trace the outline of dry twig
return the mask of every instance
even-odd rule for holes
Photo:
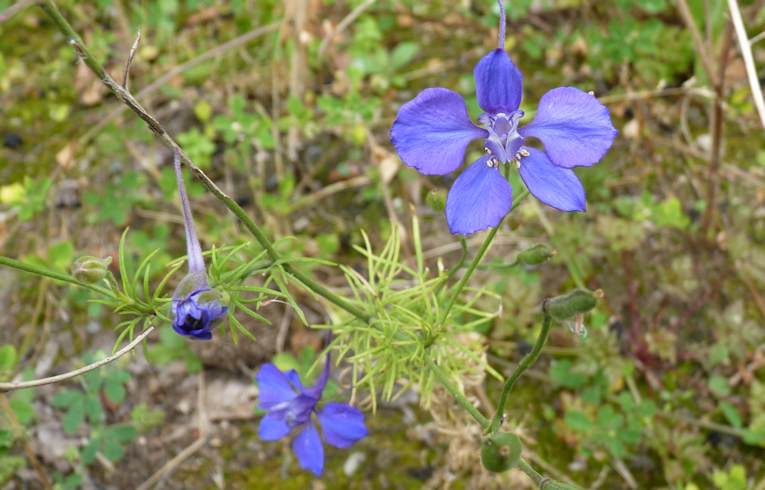
[[[355,8],[344,18],[339,22],[337,26],[330,31],[324,38],[321,43],[318,52],[318,56],[321,58],[329,45],[339,33],[343,31],[351,24],[368,8],[373,4],[375,0],[367,0],[360,4]]]
[[[55,376],[28,381],[20,381],[0,383],[0,393],[12,391],[20,389],[36,387],[65,381],[94,370],[113,362],[131,351],[143,341],[156,327],[150,326],[127,345],[115,353],[103,359],[78,369]]]
[[[136,37],[130,49],[123,76],[123,81],[122,85],[126,90],[128,89],[129,75],[131,66],[141,40],[141,34],[140,30],[136,33]]]
[[[204,370],[199,373],[197,409],[198,415],[198,426],[199,437],[187,447],[166,463],[146,481],[139,486],[137,490],[147,490],[162,482],[166,478],[172,474],[183,462],[203,447],[207,443],[209,436],[209,427],[210,425],[205,402],[206,393]]]
[[[14,431],[17,435],[21,436],[23,449],[27,457],[36,471],[41,485],[47,490],[53,489],[48,473],[45,468],[41,463],[24,434],[24,428],[18,420],[10,405],[8,398],[5,394],[0,393],[0,407],[4,413],[6,418]]]
[[[749,41],[743,21],[740,9],[736,0],[728,0],[728,4],[731,16],[731,20],[733,24],[745,66],[747,75],[755,106],[760,117],[760,122],[765,130],[765,102],[759,80],[752,52],[752,45],[754,40]]]

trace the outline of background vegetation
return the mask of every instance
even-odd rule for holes
[[[765,420],[765,145],[723,0],[690,0],[690,14],[703,44],[693,43],[688,17],[670,0],[522,0],[509,2],[508,51],[524,73],[527,113],[546,90],[566,84],[593,91],[610,109],[620,134],[605,161],[580,173],[590,200],[586,215],[563,215],[528,200],[512,213],[491,248],[489,263],[472,281],[501,297],[501,310],[465,336],[464,342],[481,342],[492,367],[509,373],[533,340],[542,298],[579,285],[604,291],[604,298],[582,328],[556,329],[539,363],[519,384],[510,405],[530,458],[552,476],[590,488],[765,489]],[[454,176],[425,178],[401,164],[388,141],[388,130],[399,106],[428,85],[459,90],[477,115],[471,67],[496,41],[497,9],[492,1],[181,0],[62,2],[60,6],[97,58],[119,79],[137,30],[143,35],[131,70],[130,89],[173,132],[190,157],[280,241],[282,250],[363,268],[367,260],[351,247],[362,242],[362,229],[379,250],[397,227],[405,260],[415,262],[409,222],[419,216],[426,259],[432,268],[455,265],[463,248],[424,197],[433,189],[447,189]],[[479,431],[437,389],[430,412],[419,409],[417,393],[409,392],[369,416],[371,436],[348,452],[331,451],[323,485],[299,470],[285,445],[261,443],[256,436],[254,369],[267,359],[308,370],[323,334],[305,328],[289,306],[275,300],[258,311],[271,323],[240,317],[257,342],[220,335],[211,343],[191,343],[162,327],[136,355],[73,382],[0,396],[0,487],[36,488],[45,477],[61,488],[135,488],[160,471],[167,488],[522,488],[528,482],[518,475],[489,476],[478,464]],[[0,253],[66,271],[80,254],[116,257],[122,230],[129,226],[128,259],[135,262],[157,250],[154,260],[165,264],[185,252],[170,155],[78,60],[64,38],[34,5],[10,16],[13,2],[0,0]],[[120,318],[87,298],[87,293],[0,267],[0,378],[39,377],[77,367],[110,352]],[[190,190],[204,248],[249,241],[247,234],[215,199],[192,181]],[[549,243],[558,253],[543,267],[510,267],[517,252],[537,243]],[[294,291],[310,324],[328,323],[332,311],[309,294]],[[751,37],[765,28],[764,1],[741,2]],[[501,387],[490,377],[465,381],[466,390],[484,405]],[[313,273],[342,292],[346,282],[337,270],[312,264]],[[765,67],[764,44],[754,45],[755,60]],[[478,236],[467,239],[471,251],[483,240]],[[149,279],[159,281],[165,272],[156,269]],[[723,114],[715,124],[715,100]],[[191,457],[172,460],[191,447]]]

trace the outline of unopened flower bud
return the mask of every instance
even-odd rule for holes
[[[446,192],[442,190],[431,190],[426,197],[426,201],[429,206],[436,212],[440,212],[444,211],[446,204]]]
[[[517,263],[525,265],[532,266],[541,264],[545,262],[555,255],[555,251],[551,249],[545,244],[537,244],[519,253],[517,257]]]
[[[212,338],[212,330],[216,324],[228,311],[227,305],[229,298],[228,294],[219,291],[208,286],[206,274],[202,272],[188,274],[179,284],[175,291],[171,305],[173,316],[173,328],[175,332],[181,335],[200,340],[208,340]]]
[[[586,313],[593,309],[597,303],[597,299],[593,293],[580,289],[576,289],[564,295],[555,297],[546,301],[544,305],[544,310],[554,319],[560,321],[564,321],[572,319],[578,315]]]
[[[515,434],[500,432],[484,439],[481,446],[481,458],[483,466],[488,470],[492,472],[503,472],[516,466],[520,459],[522,448],[521,440]]]
[[[106,277],[108,273],[108,268],[112,261],[112,257],[107,257],[102,259],[94,256],[82,256],[76,260],[72,266],[72,273],[75,278],[84,282],[91,283],[95,283],[100,281]]]

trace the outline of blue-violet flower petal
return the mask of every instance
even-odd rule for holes
[[[312,422],[308,422],[302,432],[293,440],[292,449],[296,456],[301,467],[312,472],[317,476],[321,476],[323,472],[324,460],[324,451],[318,431]]]
[[[608,109],[592,95],[573,87],[560,87],[548,91],[541,99],[534,120],[520,130],[521,135],[535,137],[541,140],[552,163],[561,167],[590,166],[598,162],[610,148],[617,133],[612,124]]]
[[[479,105],[485,112],[494,114],[501,113],[511,114],[518,109],[522,100],[523,80],[521,73],[511,60],[508,54],[502,49],[495,49],[483,57],[474,68],[474,73],[477,97]]]
[[[450,231],[454,234],[471,234],[489,227],[497,226],[502,218],[510,211],[512,203],[512,188],[508,182],[497,167],[491,164],[490,156],[485,155],[466,168],[455,181],[447,196],[446,209],[446,216]]]
[[[330,445],[340,448],[347,448],[351,446],[359,440],[367,436],[368,432],[364,422],[364,416],[362,412],[356,408],[346,404],[336,403],[329,403],[317,414],[321,425],[323,438]]]
[[[390,133],[392,143],[403,161],[425,175],[443,175],[454,171],[462,164],[467,146],[474,139],[487,137],[487,132],[471,123],[463,97],[456,92],[443,88],[430,88],[422,91],[412,100],[401,106]]]
[[[532,195],[545,204],[561,211],[586,211],[586,201],[585,192],[580,181],[572,170],[554,165],[543,151],[528,147],[529,156],[521,160],[520,175]]]

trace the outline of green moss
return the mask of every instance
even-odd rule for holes
[[[385,409],[374,415],[369,415],[367,419],[370,436],[350,449],[338,449],[325,445],[325,471],[321,481],[331,482],[331,488],[369,488],[370,482],[374,487],[384,484],[389,488],[406,489],[419,489],[431,473],[431,466],[436,457],[436,451],[413,439],[406,432],[413,424],[406,424],[399,410]],[[302,490],[310,487],[315,479],[312,474],[301,469],[289,448],[289,444],[282,442],[269,443],[260,441],[257,435],[257,421],[240,428],[242,435],[219,450],[224,463],[227,484],[234,488],[277,488],[281,490]],[[364,454],[364,459],[351,476],[346,475],[343,467],[349,456],[356,451]],[[204,464],[191,474],[184,475],[191,481],[197,481],[211,470],[210,464]],[[266,461],[254,461],[261,448],[266,455]],[[244,452],[250,454],[249,463],[243,465],[240,456]],[[421,414],[420,419],[427,420],[427,414]]]

